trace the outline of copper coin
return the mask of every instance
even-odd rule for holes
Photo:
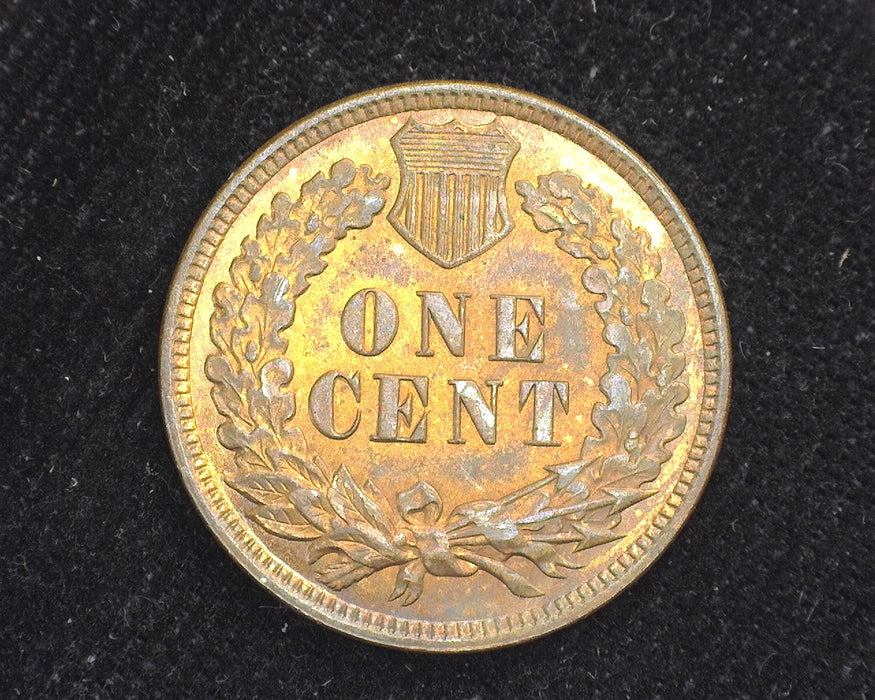
[[[203,518],[228,551],[258,582],[305,615],[351,635],[390,646],[437,651],[479,650],[524,641],[581,619],[627,587],[659,556],[689,516],[709,476],[720,442],[729,399],[730,357],[725,307],[709,257],[688,215],[662,180],[630,149],[595,123],[544,99],[501,87],[464,83],[416,83],[379,89],[332,105],[287,129],[255,153],[228,181],[198,221],[181,259],[167,303],[161,350],[161,386],[167,430],[183,480]]]

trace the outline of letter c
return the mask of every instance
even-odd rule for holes
[[[315,381],[311,389],[308,400],[308,406],[311,421],[320,433],[331,439],[340,440],[348,438],[355,432],[358,427],[361,416],[360,410],[356,409],[355,417],[350,427],[342,431],[336,429],[334,403],[336,386],[339,381],[345,384],[350,388],[357,404],[361,398],[359,373],[354,373],[351,377],[336,371],[328,371]]]

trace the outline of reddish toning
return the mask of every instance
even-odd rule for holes
[[[575,113],[531,95],[491,86],[462,83],[421,83],[392,87],[348,99],[291,127],[257,152],[227,183],[194,229],[170,292],[163,331],[161,378],[166,424],[184,482],[209,526],[233,556],[264,586],[304,614],[348,634],[386,645],[433,651],[471,651],[523,641],[579,620],[623,590],[657,558],[688,517],[710,474],[721,438],[729,396],[729,337],[720,291],[705,248],[680,203],[645,163],[608,132]]]

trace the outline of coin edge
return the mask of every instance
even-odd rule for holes
[[[694,224],[674,193],[648,163],[613,134],[585,117],[546,98],[510,88],[470,82],[427,81],[389,86],[354,95],[326,106],[283,130],[261,147],[240,166],[217,193],[192,230],[173,277],[161,328],[159,380],[165,426],[176,462],[192,500],[209,527],[237,563],[249,572],[260,584],[307,617],[355,637],[387,646],[424,651],[467,651],[495,648],[527,641],[573,623],[594,612],[634,583],[666,550],[691,515],[712,472],[725,428],[731,388],[731,355],[728,323],[723,297],[712,262]],[[429,623],[443,627],[443,638],[422,633],[403,635],[383,629],[372,620],[366,627],[330,614],[306,598],[296,596],[273,579],[226,529],[195,480],[193,457],[184,440],[174,383],[172,357],[180,305],[185,291],[199,295],[200,290],[185,289],[191,267],[201,250],[210,225],[251,177],[255,170],[289,143],[299,150],[285,162],[347,127],[409,109],[478,109],[491,112],[502,103],[530,110],[528,115],[497,111],[547,128],[590,150],[627,181],[657,215],[682,258],[683,254],[668,224],[639,184],[649,181],[667,207],[692,250],[706,286],[704,293],[698,293],[690,279],[703,327],[701,295],[707,296],[713,311],[716,357],[718,361],[714,415],[704,451],[678,506],[652,542],[609,584],[556,614],[504,631],[487,632],[484,626],[481,636],[448,633],[446,628],[475,624],[471,622]],[[559,126],[572,126],[615,152],[621,162],[631,166],[624,172],[570,134],[531,118],[539,113],[554,118]],[[342,124],[340,117],[361,109],[363,118]],[[337,128],[324,130],[310,143],[315,127],[325,126],[333,118]],[[387,614],[372,612],[371,617],[401,619]],[[638,183],[628,180],[637,167]],[[465,99],[482,101],[475,106],[464,103]],[[447,97],[463,104],[446,104]]]

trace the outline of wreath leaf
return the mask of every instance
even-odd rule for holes
[[[528,579],[504,564],[494,559],[476,554],[468,550],[462,549],[457,554],[458,558],[465,560],[490,574],[501,581],[511,592],[520,597],[529,598],[543,596],[543,592],[532,584]]]
[[[324,534],[309,522],[300,520],[296,510],[278,506],[263,506],[250,511],[247,515],[268,532],[281,538],[296,541],[302,541],[315,540]]]
[[[299,486],[287,475],[274,472],[252,472],[225,477],[225,483],[252,501],[264,505],[271,505],[281,502],[287,502],[289,497]]]
[[[393,533],[390,525],[380,507],[364,493],[352,477],[346,467],[340,467],[335,474],[327,493],[329,501],[337,514],[349,524],[367,523],[384,535],[391,537]]]
[[[296,406],[294,394],[283,390],[291,381],[293,374],[292,364],[285,358],[277,358],[266,363],[260,373],[260,390],[254,393],[251,400],[251,404],[253,418],[261,424],[269,425],[274,434],[281,435],[287,432],[287,424],[295,414]]]

